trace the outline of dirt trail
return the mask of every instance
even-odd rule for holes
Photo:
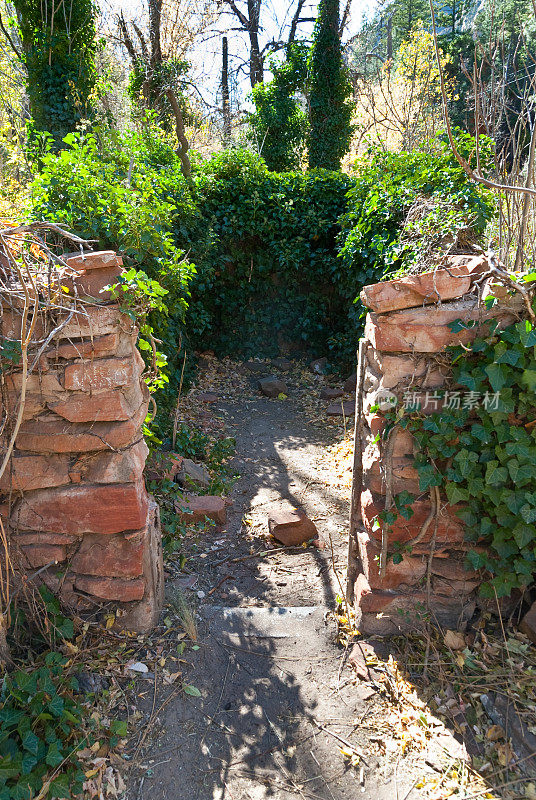
[[[339,589],[334,573],[330,549],[305,548],[275,549],[264,556],[243,557],[275,546],[262,537],[270,505],[284,497],[303,507],[325,538],[332,537],[336,567],[342,571],[346,555],[347,501],[327,481],[326,445],[333,444],[335,431],[308,425],[298,398],[281,401],[262,399],[227,401],[216,405],[212,413],[223,415],[229,434],[237,438],[235,467],[240,477],[232,492],[233,504],[225,534],[210,534],[190,547],[189,567],[200,576],[194,591],[205,595],[199,601],[199,650],[187,652],[186,681],[201,690],[200,699],[173,693],[142,749],[140,767],[133,771],[128,800],[260,800],[264,798],[319,798],[323,800],[352,800],[358,796],[372,800],[409,797],[414,780],[410,768],[369,754],[374,725],[367,726],[371,710],[370,685],[356,683],[352,669],[344,662],[344,650],[336,644],[336,627],[330,615]],[[342,757],[336,735],[367,751],[366,764],[355,767]],[[148,717],[174,690],[164,686],[153,699],[150,683],[144,707]]]

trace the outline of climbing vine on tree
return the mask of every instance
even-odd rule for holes
[[[273,75],[272,81],[257,84],[252,90],[252,98],[255,105],[255,111],[249,118],[253,140],[271,171],[284,171],[299,168],[301,161],[308,129],[308,121],[305,105],[307,74],[307,47],[302,43],[297,42],[288,46],[286,60],[281,64],[272,63],[270,67]],[[303,101],[298,94],[302,93]]]
[[[315,26],[313,43],[310,56],[310,126],[308,147],[309,163],[310,168],[321,167],[332,170],[338,170],[342,158],[349,149],[352,134],[351,115],[351,107],[348,101],[350,89],[347,73],[342,57],[339,29],[339,0],[320,0],[317,20]]]
[[[30,103],[30,138],[35,137],[38,132],[51,132],[56,149],[60,147],[63,137],[77,128],[82,119],[91,115],[91,96],[96,84],[95,58],[98,46],[95,27],[96,8],[92,0],[72,0],[68,3],[56,3],[52,0],[14,0],[23,46],[22,56],[27,69],[27,90]]]

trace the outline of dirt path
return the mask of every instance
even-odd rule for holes
[[[232,492],[233,503],[225,533],[213,533],[190,545],[189,567],[199,578],[191,594],[199,596],[198,649],[187,653],[186,681],[200,690],[202,697],[188,697],[165,686],[153,696],[150,683],[142,704],[147,719],[158,719],[139,754],[141,761],[133,773],[128,800],[249,800],[296,797],[335,800],[398,798],[406,800],[415,781],[410,765],[374,755],[379,746],[370,741],[375,729],[369,718],[376,702],[368,684],[359,684],[345,660],[344,649],[337,645],[333,612],[338,589],[330,549],[300,548],[281,550],[264,536],[269,506],[284,497],[301,506],[316,523],[324,539],[332,538],[336,569],[343,570],[346,553],[347,501],[327,480],[326,446],[335,441],[334,429],[308,425],[299,400],[241,399],[218,404],[212,413],[223,415],[228,432],[237,440],[235,467],[241,475]],[[366,753],[365,760],[353,766],[341,755],[338,735]],[[265,555],[247,556],[274,548]]]

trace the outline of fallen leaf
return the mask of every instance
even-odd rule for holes
[[[464,635],[460,632],[455,631],[451,630],[447,630],[444,636],[444,642],[446,646],[455,651],[458,650],[462,650],[466,647],[466,643]]]
[[[502,727],[498,725],[493,725],[486,731],[486,738],[490,741],[494,742],[505,738],[505,733]]]

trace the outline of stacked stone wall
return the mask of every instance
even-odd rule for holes
[[[157,506],[145,489],[143,470],[148,450],[141,433],[150,400],[142,374],[145,366],[136,346],[138,330],[133,322],[102,289],[116,280],[122,269],[122,260],[109,250],[63,258],[70,269],[61,280],[62,290],[78,296],[75,313],[70,310],[40,312],[34,334],[36,347],[65,322],[47,344],[27,382],[23,419],[10,462],[0,482],[2,520],[8,532],[10,557],[17,574],[28,576],[40,570],[39,581],[44,581],[68,607],[85,611],[114,610],[119,627],[142,631],[150,629],[157,619],[163,599],[161,536]],[[12,419],[17,409],[23,381],[20,367],[2,377],[2,394],[5,416]],[[2,298],[2,336],[14,339],[20,336],[21,313],[8,296]]]
[[[495,318],[502,328],[518,319],[521,299],[509,296],[488,312],[478,301],[481,279],[488,268],[486,257],[452,256],[444,267],[435,271],[365,287],[360,298],[370,310],[366,319],[362,373],[362,415],[358,428],[362,454],[358,493],[360,524],[357,531],[360,573],[353,594],[359,610],[360,629],[367,633],[388,633],[414,626],[419,618],[430,613],[441,623],[453,628],[474,613],[481,576],[466,566],[467,545],[461,520],[443,497],[420,491],[418,475],[414,465],[416,444],[410,432],[398,425],[386,436],[386,420],[380,409],[418,405],[424,414],[440,411],[445,401],[442,390],[452,386],[449,356],[444,351],[449,345],[468,344],[477,336],[486,319]],[[391,526],[379,521],[379,514],[392,504],[392,498],[405,490],[416,498],[412,504],[413,514],[409,519],[399,516]],[[383,537],[387,537],[388,551],[392,554],[398,542],[401,556],[399,564],[388,558],[383,576],[379,568]],[[455,333],[451,324],[460,319],[475,325]]]

